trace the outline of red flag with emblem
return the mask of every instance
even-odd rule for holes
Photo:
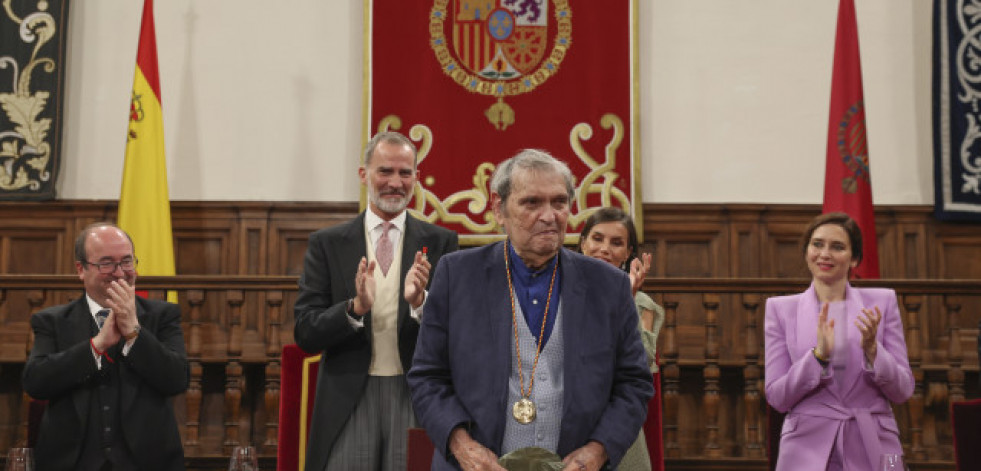
[[[845,212],[857,221],[863,236],[863,261],[852,271],[856,278],[880,278],[868,148],[866,136],[865,116],[857,24],[853,0],[841,0],[839,6],[830,105],[823,212]]]

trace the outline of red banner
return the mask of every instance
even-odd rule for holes
[[[533,0],[368,0],[366,25],[371,37],[366,41],[367,73],[365,139],[382,130],[398,130],[413,139],[418,145],[420,176],[410,208],[420,217],[458,231],[463,242],[479,243],[498,233],[490,211],[488,182],[495,165],[525,148],[539,148],[566,162],[577,177],[577,198],[572,207],[569,232],[577,234],[583,220],[599,206],[617,206],[640,218],[639,162],[635,121],[637,115],[635,1]]]
[[[823,212],[839,211],[847,213],[859,224],[863,237],[863,260],[853,271],[853,275],[859,278],[879,278],[877,239],[872,198],[869,158],[867,144],[859,46],[854,5],[852,0],[841,0],[837,26],[830,106],[826,168]]]

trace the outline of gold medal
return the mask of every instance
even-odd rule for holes
[[[522,398],[513,405],[513,416],[520,424],[530,424],[536,417],[536,408],[533,402],[527,398]]]

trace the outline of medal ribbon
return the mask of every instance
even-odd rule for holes
[[[557,257],[551,277],[546,304],[538,341],[535,358],[531,372],[528,391],[526,395],[523,385],[523,377],[519,338],[518,337],[518,329],[516,317],[516,311],[512,278],[509,262],[508,249],[509,240],[505,240],[504,248],[505,264],[507,275],[510,302],[511,304],[513,328],[516,346],[516,351],[518,362],[520,383],[519,385],[522,398],[529,398],[533,388],[535,370],[536,370],[542,348],[542,342],[544,334],[552,292],[559,262]]]

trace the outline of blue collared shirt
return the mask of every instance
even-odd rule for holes
[[[549,297],[549,285],[555,265],[559,258],[558,254],[549,261],[543,268],[534,272],[528,268],[514,250],[510,243],[507,243],[513,287],[516,299],[519,303],[525,319],[537,343],[545,311],[546,303]],[[542,348],[547,341],[554,325],[560,297],[561,287],[561,270],[556,270],[544,333],[542,337]]]

